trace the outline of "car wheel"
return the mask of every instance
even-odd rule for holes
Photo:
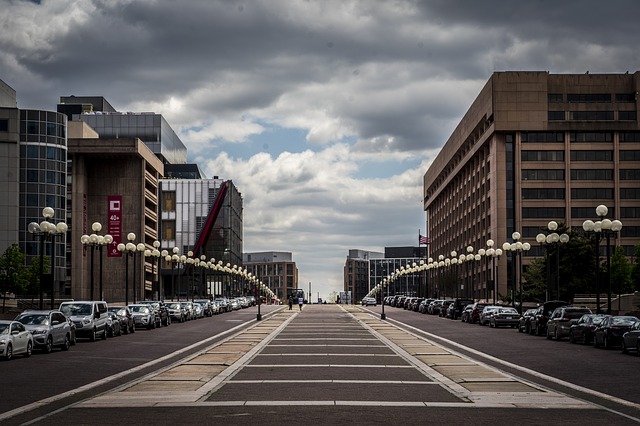
[[[63,345],[62,344],[61,348],[63,351],[68,351],[71,345],[70,338],[68,334],[65,337]]]
[[[8,342],[5,354],[5,359],[10,361],[13,356],[12,346],[10,342],[9,344]]]
[[[573,331],[570,331],[569,334],[569,343],[575,343],[575,341]]]
[[[639,356],[640,356],[640,340],[639,338],[636,344],[636,355]]]
[[[546,337],[549,341],[550,339],[551,341],[552,337],[550,333],[549,329],[547,329],[546,333]]]
[[[107,330],[105,326],[105,329],[104,329],[102,334],[101,337],[102,340],[106,340],[107,338]]]
[[[623,354],[627,354],[628,352],[628,348],[627,350],[626,344],[624,339],[622,339],[621,346],[621,350]]]
[[[47,339],[47,340],[43,349],[43,352],[49,354],[47,353],[51,353],[53,348],[53,341],[51,336],[50,335]]]
[[[28,342],[26,351],[24,355],[22,355],[26,358],[30,357],[32,354],[33,349],[33,345],[32,342]]]
[[[91,333],[89,339],[91,342],[95,342],[96,340],[96,329],[94,328]]]
[[[559,333],[559,329],[557,328],[556,327],[555,333],[555,337],[556,341],[560,341],[562,338]]]

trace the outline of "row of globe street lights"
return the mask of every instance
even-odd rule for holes
[[[446,267],[457,266],[466,262],[477,261],[484,257],[491,257],[494,289],[493,296],[493,301],[495,305],[498,286],[497,280],[498,276],[495,263],[503,253],[512,252],[514,261],[513,274],[513,290],[515,294],[515,283],[519,282],[519,305],[521,310],[523,305],[522,262],[522,255],[531,249],[530,243],[520,241],[522,235],[518,232],[512,232],[512,242],[504,242],[501,249],[493,249],[494,240],[487,240],[487,249],[479,249],[475,255],[472,245],[466,248],[467,254],[458,255],[455,250],[450,253],[451,258],[447,258],[443,255],[439,255],[437,261],[430,257],[426,263],[422,260],[418,266],[415,262],[409,267],[402,266],[384,278],[368,292],[367,297],[375,297],[379,292],[381,295],[382,313],[380,318],[385,319],[384,306],[384,289],[405,275]],[[599,247],[602,236],[606,237],[607,243],[606,247],[608,282],[608,304],[607,313],[611,314],[611,307],[610,238],[616,236],[623,226],[621,221],[607,219],[608,208],[604,205],[599,205],[596,209],[596,215],[600,218],[596,222],[589,220],[584,221],[583,228],[587,234],[593,233],[595,237],[596,275],[596,299],[597,313],[600,313],[599,272],[600,268],[600,260]],[[546,228],[548,234],[540,233],[535,237],[538,243],[546,247],[546,257],[551,248],[556,248],[556,293],[560,300],[560,273],[559,269],[560,245],[568,243],[570,237],[567,233],[557,234],[558,223],[554,221],[549,221]],[[472,269],[471,278],[472,296],[475,300],[475,290],[474,285],[475,273]],[[456,298],[458,287],[458,272],[456,268]],[[511,301],[515,307],[515,297]],[[518,278],[515,277],[518,270]]]
[[[68,229],[68,225],[62,221],[55,224],[51,222],[55,213],[54,208],[46,206],[42,211],[43,221],[39,223],[37,222],[31,222],[28,226],[28,232],[32,234],[35,238],[39,239],[39,310],[44,309],[44,263],[45,241],[52,241],[50,273],[49,275],[49,283],[51,286],[51,308],[54,309],[54,283],[55,261],[55,237],[65,237]]]

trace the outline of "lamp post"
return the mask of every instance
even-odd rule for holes
[[[522,254],[530,249],[530,243],[525,242],[525,243],[520,242],[521,235],[519,232],[515,232],[512,234],[512,238],[515,242],[511,244],[510,250],[514,252],[514,256],[517,268],[518,272],[519,294],[519,310],[521,314],[523,313],[522,309],[523,299],[522,267]],[[515,296],[513,304],[515,308]],[[515,279],[514,284],[515,286]]]
[[[541,244],[546,244],[546,250],[549,251],[549,247],[556,247],[556,290],[557,300],[561,300],[560,291],[560,244],[566,244],[570,238],[568,234],[564,233],[560,235],[555,231],[558,229],[558,224],[554,220],[547,223],[547,231],[550,232],[546,235],[542,233],[537,234],[536,241]],[[548,293],[551,293],[550,288],[550,280],[547,276]],[[548,296],[547,300],[551,298]]]
[[[68,229],[66,222],[61,222],[54,224],[48,221],[54,217],[54,209],[50,207],[45,207],[42,211],[42,215],[44,219],[41,223],[33,222],[29,223],[28,230],[34,237],[39,239],[39,309],[44,309],[44,291],[43,287],[44,273],[44,261],[45,241],[49,239],[52,241],[52,251],[51,257],[52,261],[50,266],[51,270],[51,307],[53,310],[55,301],[54,286],[55,257],[55,237],[65,235]]]
[[[98,249],[99,255],[99,295],[98,299],[103,300],[103,258],[102,253],[104,245],[108,245],[113,242],[113,238],[110,234],[104,235],[97,234],[102,230],[102,225],[98,222],[94,222],[91,227],[93,232],[91,235],[81,235],[81,242],[84,246],[89,248],[90,252],[90,299],[95,301],[94,294],[94,251]]]
[[[494,287],[493,292],[493,304],[495,305],[497,304],[498,282],[498,276],[496,268],[496,257],[499,261],[499,258],[502,254],[502,249],[499,248],[494,250],[493,245],[495,244],[493,240],[489,239],[487,242],[487,246],[489,247],[486,251],[487,257],[491,257],[492,267],[491,265],[493,284]]]
[[[129,305],[128,304],[129,284],[128,275],[129,277],[129,269],[128,265],[129,261],[129,256],[132,255],[134,256],[134,262],[135,260],[135,256],[136,246],[133,242],[137,236],[133,233],[128,233],[127,238],[128,242],[126,244],[122,243],[118,244],[117,249],[119,251],[125,255],[125,306]],[[135,271],[135,264],[134,269]]]
[[[606,249],[607,263],[607,280],[608,284],[607,295],[607,314],[611,314],[611,295],[610,248],[610,238],[613,234],[614,238],[619,230],[623,229],[621,220],[611,220],[606,217],[608,213],[608,207],[604,205],[600,205],[596,207],[596,215],[601,219],[595,222],[588,220],[583,223],[583,229],[587,232],[594,232],[596,243],[596,294],[597,312],[600,313],[599,281],[598,277],[600,268],[599,263],[599,245],[602,233],[606,237],[607,243]]]

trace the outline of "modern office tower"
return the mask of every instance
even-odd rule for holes
[[[601,204],[609,206],[607,218],[621,220],[624,226],[613,243],[623,247],[627,255],[632,255],[634,246],[640,243],[640,129],[637,116],[640,73],[614,74],[551,74],[547,72],[496,72],[490,78],[424,175],[424,207],[430,244],[428,255],[434,259],[441,255],[449,258],[451,251],[467,255],[467,247],[477,254],[479,249],[487,249],[487,240],[495,241],[494,248],[501,248],[504,242],[513,242],[512,233],[521,233],[520,241],[530,243],[532,249],[520,257],[525,266],[533,256],[542,255],[542,249],[534,237],[552,220],[578,229],[586,219],[599,220],[594,209]],[[500,259],[486,257],[459,265],[459,283],[463,283],[464,296],[491,299],[496,296],[495,285],[499,295],[513,295],[516,284],[514,277],[514,256],[503,254]],[[437,277],[437,269],[431,269],[430,276]],[[492,274],[494,261],[498,274]]]
[[[177,254],[183,260],[162,261],[162,298],[191,298],[196,295],[201,297],[219,295],[230,297],[246,294],[245,283],[241,282],[238,277],[213,271],[184,261],[189,257],[207,262],[242,267],[243,231],[243,200],[241,194],[231,180],[191,178],[174,178],[163,178],[160,182],[161,214],[161,249],[167,250],[169,255]],[[169,175],[176,176],[184,175],[191,176],[198,171],[193,167],[167,165],[165,169]]]
[[[351,292],[353,302],[358,302],[378,283],[370,279],[370,268],[369,259],[384,258],[384,253],[355,249],[350,249],[343,270],[344,281],[343,290]]]
[[[22,110],[17,108],[16,91],[0,80],[0,162],[2,173],[0,179],[0,249],[3,253],[11,244],[17,243],[26,256],[26,265],[31,265],[34,260],[42,261],[44,265],[48,264],[54,267],[41,270],[42,291],[50,295],[52,291],[57,295],[62,292],[68,280],[66,272],[66,232],[55,235],[29,232],[29,224],[33,222],[40,223],[45,220],[43,213],[44,207],[51,207],[54,214],[47,220],[53,224],[66,221],[66,171],[67,151],[66,116],[56,112],[40,110]]]
[[[292,259],[292,253],[288,252],[269,251],[267,252],[252,252],[243,254],[243,264],[245,268],[262,282],[266,286],[271,289],[278,299],[282,301],[286,300],[288,295],[294,290],[298,289],[298,270],[296,264]],[[311,295],[306,294],[307,300],[311,301]],[[303,288],[305,294],[308,292]]]

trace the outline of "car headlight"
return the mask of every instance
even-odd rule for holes
[[[36,329],[32,331],[33,336],[34,335],[39,334],[46,334],[48,330],[44,329]]]
[[[86,317],[82,319],[81,323],[84,325],[89,325],[91,323],[91,319]]]
[[[6,344],[6,340],[4,339],[0,339],[0,346],[2,346]]]

